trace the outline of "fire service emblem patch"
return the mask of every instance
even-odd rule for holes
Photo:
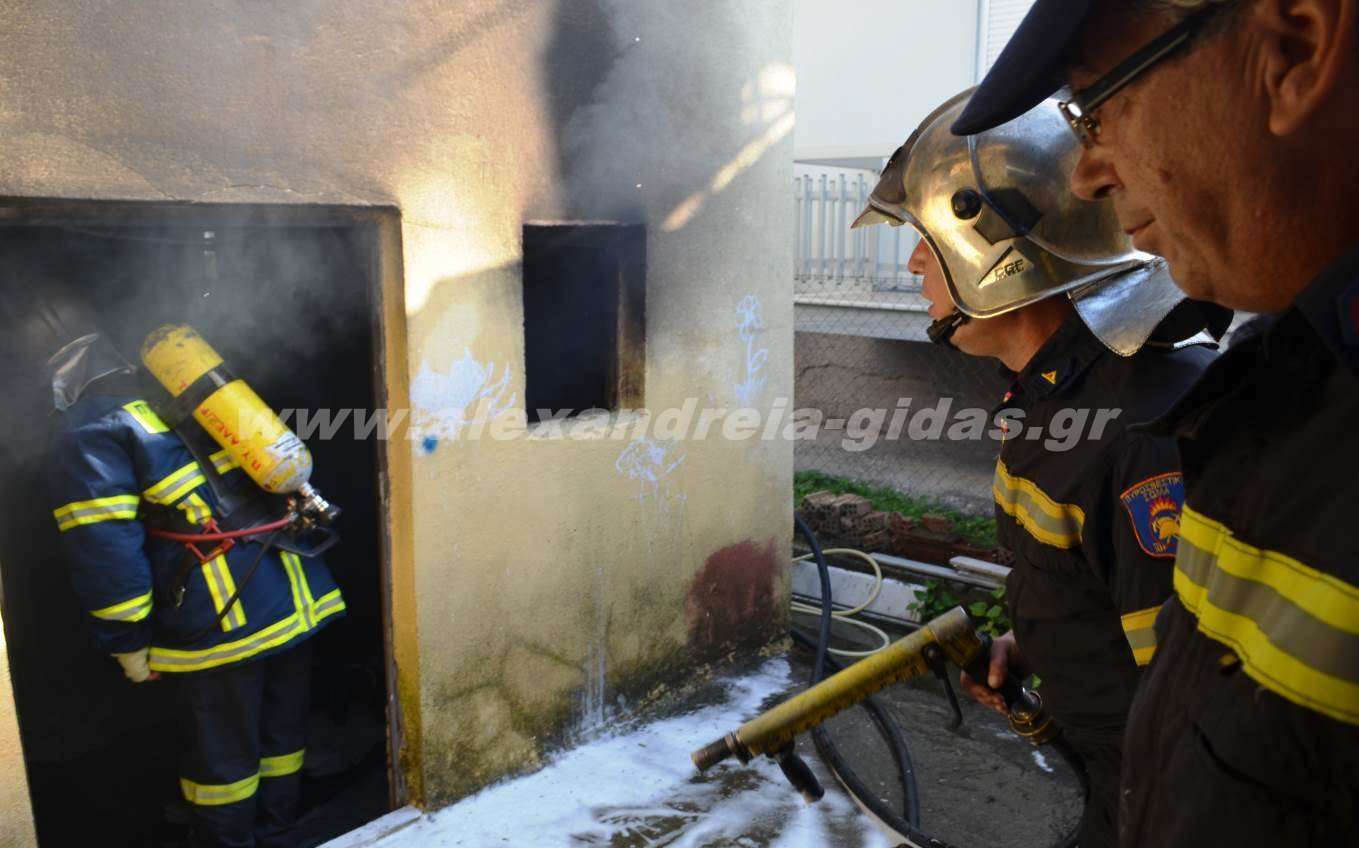
[[[1120,498],[1127,512],[1139,545],[1148,555],[1171,558],[1175,557],[1181,510],[1184,499],[1183,477],[1178,471],[1154,476],[1135,484],[1123,492]]]

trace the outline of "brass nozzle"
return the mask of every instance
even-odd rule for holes
[[[1025,689],[1023,698],[1010,708],[1009,721],[1013,731],[1037,747],[1049,742],[1057,735],[1060,729],[1046,713],[1039,693]]]
[[[691,758],[699,772],[705,771],[732,756],[736,756],[744,761],[749,761],[749,756],[741,757],[742,747],[737,737],[730,733],[725,736],[693,752]]]

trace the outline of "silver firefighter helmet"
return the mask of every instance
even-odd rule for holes
[[[1079,143],[1052,99],[1010,122],[974,136],[956,137],[949,130],[972,94],[970,89],[950,99],[928,116],[890,160],[854,227],[883,223],[913,226],[939,260],[951,299],[959,312],[943,339],[965,318],[991,318],[1059,293],[1072,292],[1081,315],[1104,342],[1124,356],[1136,351],[1162,318],[1184,298],[1161,267],[1158,273],[1141,273],[1154,258],[1135,250],[1119,225],[1111,202],[1088,202],[1071,193],[1068,179],[1080,155]],[[1141,298],[1111,297],[1096,300],[1102,309],[1081,308],[1081,302],[1108,286],[1129,286],[1146,285]],[[1133,310],[1134,303],[1151,311]]]

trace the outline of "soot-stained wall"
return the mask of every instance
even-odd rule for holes
[[[642,224],[647,229],[645,401],[653,412],[686,405],[768,408],[791,393],[791,207],[786,201],[792,154],[791,3],[732,0],[472,0],[468,2],[332,0],[103,3],[92,0],[32,0],[0,12],[1,196],[194,203],[391,205],[403,216],[384,262],[382,333],[389,405],[413,410],[388,461],[392,632],[403,716],[401,766],[414,801],[435,806],[537,762],[545,750],[692,666],[779,631],[786,588],[780,562],[790,527],[791,445],[779,440],[577,439],[540,431],[535,439],[469,439],[459,426],[475,409],[513,409],[524,397],[520,240],[525,221],[590,219]]]

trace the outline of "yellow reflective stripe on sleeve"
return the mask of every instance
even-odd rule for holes
[[[209,456],[209,461],[213,464],[214,468],[219,475],[224,474],[231,470],[240,467],[225,448]]]
[[[170,504],[190,491],[205,482],[196,462],[190,462],[147,489],[142,495],[150,502],[163,505]]]
[[[1121,622],[1135,661],[1138,666],[1144,666],[1150,662],[1156,649],[1156,634],[1153,625],[1161,607],[1157,606],[1121,616]]]
[[[91,615],[102,620],[113,621],[135,622],[143,620],[149,616],[153,607],[152,593],[148,591],[146,594],[97,610],[91,611]]]
[[[1185,506],[1173,584],[1183,605],[1198,618],[1198,630],[1232,648],[1240,658],[1243,670],[1265,688],[1294,703],[1347,723],[1359,725],[1359,588],[1280,553],[1251,546],[1235,538],[1229,528]]]
[[[69,503],[53,511],[60,531],[64,532],[75,527],[113,520],[130,520],[136,518],[139,499],[136,495],[119,495]]]
[[[993,485],[993,496],[997,505],[1007,514],[1011,516],[1038,541],[1059,548],[1072,548],[1080,544],[1084,520],[1084,511],[1078,506],[1056,502],[1029,480],[1011,475],[1003,462],[998,460]]]
[[[144,400],[137,400],[122,406],[148,434],[156,434],[168,432],[169,428],[149,406]]]
[[[185,801],[198,806],[217,806],[240,802],[254,796],[258,789],[261,774],[257,773],[247,778],[230,784],[214,785],[197,783],[184,778],[179,779]]]
[[[215,611],[220,615],[228,602],[237,590],[224,555],[219,556],[201,565],[201,570],[213,601]],[[220,620],[220,627],[225,633],[244,626],[247,621],[241,603],[238,599],[231,607],[230,611]]]
[[[260,778],[275,778],[287,776],[298,772],[303,768],[305,753],[305,748],[292,753],[276,756],[262,758],[260,765]]]
[[[183,511],[187,520],[192,524],[199,525],[211,518],[211,511],[206,502],[196,492],[191,492],[187,497],[179,503],[177,508]]]

